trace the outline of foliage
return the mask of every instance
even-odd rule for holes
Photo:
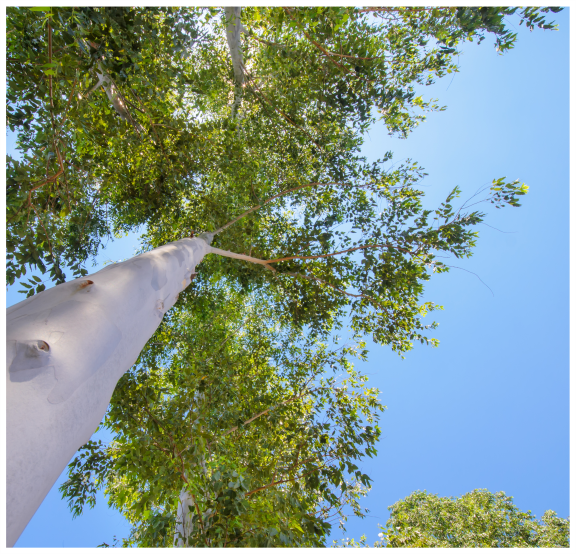
[[[198,279],[180,298],[132,369],[119,382],[103,425],[117,433],[110,445],[88,443],[70,466],[70,479],[62,489],[75,515],[94,502],[96,490],[103,486],[111,503],[129,518],[134,530],[126,545],[153,546],[173,544],[179,494],[184,490],[195,498],[192,545],[322,545],[332,516],[344,517],[346,506],[360,514],[359,499],[370,480],[354,465],[363,455],[373,455],[378,433],[378,395],[350,365],[353,349],[330,350],[326,338],[348,318],[357,343],[366,335],[402,354],[416,341],[436,345],[421,318],[441,306],[422,299],[429,275],[450,270],[440,256],[470,257],[484,213],[468,209],[479,202],[516,206],[528,187],[499,178],[460,207],[453,206],[461,191],[457,187],[437,209],[425,207],[419,184],[425,171],[410,160],[393,169],[385,169],[393,154],[385,152],[371,165],[360,154],[366,130],[379,119],[395,136],[406,137],[431,111],[444,109],[433,100],[416,95],[415,88],[457,71],[458,44],[492,35],[500,52],[511,49],[517,37],[505,26],[510,15],[519,15],[529,27],[554,28],[542,15],[557,8],[446,8],[246,7],[242,12],[245,85],[240,91],[230,60],[223,11],[215,8],[62,7],[40,8],[8,7],[7,12],[7,119],[22,158],[7,158],[7,282],[12,285],[33,267],[55,283],[87,273],[87,264],[109,237],[144,227],[144,250],[204,231],[214,232],[216,248],[247,255],[254,263],[210,254],[198,268]],[[43,279],[35,275],[24,286],[30,295],[43,291]],[[331,366],[345,373],[342,382],[325,371]]]
[[[378,390],[367,387],[366,378],[353,369],[349,356],[366,354],[350,346],[336,348],[274,323],[273,307],[253,295],[243,295],[223,285],[217,289],[200,287],[186,304],[164,321],[135,367],[120,380],[103,425],[116,434],[110,444],[87,442],[69,466],[69,480],[60,488],[76,517],[87,506],[93,507],[97,489],[104,488],[111,506],[120,510],[134,526],[125,544],[147,547],[171,545],[174,537],[179,497],[183,489],[191,495],[193,533],[187,538],[189,546],[323,546],[332,518],[346,519],[347,509],[360,516],[364,515],[359,503],[371,480],[356,466],[364,455],[373,456],[380,432]]]
[[[512,502],[512,497],[507,497],[504,492],[492,493],[485,489],[477,489],[458,498],[452,497],[442,497],[424,492],[417,491],[390,507],[390,517],[385,527],[379,535],[381,540],[374,543],[374,547],[447,547],[466,548],[487,547],[491,548],[524,547],[569,547],[569,519],[560,518],[551,510],[546,511],[541,520],[537,520],[530,512],[522,512]],[[344,541],[343,546],[367,546],[365,536],[360,541],[350,540]]]
[[[7,8],[7,109],[10,129],[17,133],[22,160],[7,159],[7,280],[10,285],[33,265],[59,284],[68,265],[75,276],[87,273],[84,266],[108,237],[146,226],[146,249],[202,231],[215,231],[234,219],[238,220],[215,237],[215,246],[268,260],[277,270],[226,258],[206,261],[200,271],[250,289],[263,288],[285,308],[283,316],[298,325],[319,329],[337,325],[343,314],[351,310],[354,330],[404,353],[415,340],[435,344],[419,318],[437,306],[420,300],[430,272],[449,269],[435,259],[436,253],[469,256],[476,237],[471,228],[482,220],[483,213],[452,211],[450,199],[436,211],[436,227],[427,219],[435,210],[424,210],[418,183],[425,173],[410,161],[393,171],[383,168],[392,156],[386,152],[376,164],[368,164],[359,154],[365,131],[379,117],[393,134],[407,136],[429,110],[442,109],[433,101],[415,95],[415,87],[457,70],[454,60],[459,43],[493,34],[501,51],[511,48],[515,38],[507,29],[504,18],[518,12],[531,26],[554,27],[542,19],[548,8],[519,11],[515,8],[245,8],[242,17],[246,86],[237,117],[231,111],[235,85],[221,11],[213,8]],[[93,91],[100,70],[109,76],[128,115],[119,113],[99,87]],[[511,182],[503,199],[514,206],[526,189]],[[42,289],[25,286],[30,295]],[[495,200],[495,189],[486,200]]]

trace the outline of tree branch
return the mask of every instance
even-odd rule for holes
[[[262,265],[267,269],[275,273],[277,271],[269,265],[266,261],[241,254],[238,254],[233,252],[227,251],[212,247],[209,247],[208,253],[212,253],[226,257],[231,258],[238,259]]]
[[[31,193],[35,190],[42,187],[45,183],[51,182],[57,179],[60,175],[64,173],[64,170],[61,168],[57,173],[49,177],[48,177],[39,184],[31,189],[30,188],[28,201],[31,202]]]
[[[262,260],[260,263],[268,264],[295,259],[301,259],[305,260],[310,259],[316,259],[330,257],[362,249],[383,247],[393,248],[409,254],[415,255],[415,253],[405,249],[392,245],[388,243],[383,244],[365,245],[352,248],[332,253],[312,256],[292,256],[281,258],[266,260]]]
[[[38,212],[33,204],[31,204],[31,206],[35,212],[37,217],[38,221],[42,227],[45,233],[49,248],[52,259],[55,260],[53,252],[51,243],[46,229],[38,213]]]
[[[64,170],[63,161],[60,153],[56,144],[53,145],[56,151],[60,167],[60,170],[55,174],[49,177],[48,177],[28,191],[28,207],[31,203],[32,192],[40,188],[47,183],[55,181],[60,175],[64,174]]]
[[[366,60],[370,61],[371,60],[377,59],[379,58],[373,57],[361,57],[343,54],[335,53],[330,51],[329,50],[327,55],[334,56],[358,60]]]
[[[162,447],[149,435],[144,431],[144,426],[142,422],[137,418],[133,415],[131,413],[127,412],[128,416],[130,417],[139,424],[142,429],[141,430],[146,437],[150,439],[154,446],[159,450],[172,457],[174,456],[172,452],[167,449]]]
[[[343,70],[348,73],[353,75],[358,78],[364,81],[370,83],[374,81],[364,78],[359,75],[354,71],[337,62],[332,56],[339,56],[339,54],[332,53],[327,50],[320,44],[313,39],[305,30],[302,24],[295,19],[291,14],[292,10],[291,8],[284,8],[290,18],[301,28],[303,33],[309,41],[324,53],[335,65]],[[349,56],[342,56],[345,57],[351,57]]]
[[[195,506],[199,521],[202,532],[205,535],[205,530],[202,519],[203,515],[201,511],[194,495],[188,488],[186,491],[190,496]],[[189,482],[184,472],[182,473],[182,477],[185,483],[189,486]],[[209,546],[208,537],[205,536],[204,539],[207,546]],[[183,508],[183,514],[185,518],[185,511]]]

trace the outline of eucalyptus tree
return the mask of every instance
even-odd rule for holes
[[[425,209],[417,185],[424,172],[412,161],[391,172],[383,169],[391,154],[370,165],[359,154],[365,130],[379,116],[391,132],[405,136],[423,118],[412,110],[440,109],[436,103],[416,96],[413,88],[457,69],[453,61],[458,41],[494,34],[502,51],[511,47],[515,38],[504,26],[504,17],[519,11],[513,8],[446,9],[248,8],[227,17],[225,10],[197,8],[8,8],[8,121],[24,157],[7,160],[7,282],[12,284],[34,265],[60,286],[48,290],[36,274],[25,286],[34,297],[10,309],[8,316],[9,419],[9,541],[13,543],[75,450],[84,444],[104,414],[118,378],[129,369],[163,317],[198,272],[268,295],[280,307],[279,318],[302,328],[326,331],[341,324],[343,314],[351,314],[352,329],[404,353],[415,340],[434,343],[420,317],[437,306],[420,300],[430,273],[448,271],[436,254],[471,255],[482,212],[452,208],[457,189],[437,211]],[[84,264],[107,236],[146,225],[145,247],[157,249],[88,277]],[[527,187],[499,179],[478,201],[516,205]],[[520,12],[529,25],[550,26],[536,8]],[[78,279],[64,284],[67,264]]]
[[[9,308],[7,313],[8,423],[9,522],[12,533],[20,532],[76,449],[87,441],[103,416],[118,379],[130,368],[165,314],[196,275],[196,267],[207,254],[219,254],[215,262],[208,260],[205,268],[215,277],[221,259],[229,258],[251,263],[255,270],[246,273],[242,267],[229,265],[225,274],[229,280],[241,283],[246,274],[283,308],[282,317],[301,327],[325,331],[338,324],[346,309],[351,314],[351,328],[355,334],[371,334],[375,340],[400,352],[408,350],[415,339],[428,343],[427,330],[435,324],[424,325],[422,317],[437,306],[430,302],[419,303],[424,281],[429,279],[428,270],[443,272],[448,266],[435,259],[438,251],[459,256],[470,255],[476,234],[468,228],[482,221],[482,213],[454,211],[449,200],[436,211],[438,222],[428,221],[432,211],[423,209],[418,193],[407,186],[392,187],[387,180],[361,187],[332,187],[327,194],[340,199],[338,212],[329,213],[318,194],[316,205],[304,208],[303,218],[331,222],[349,222],[359,230],[357,242],[335,229],[334,238],[322,236],[315,247],[334,247],[338,249],[323,255],[316,250],[289,257],[263,259],[210,247],[211,232],[173,242],[89,276],[58,285]],[[525,186],[495,184],[492,188],[491,201],[516,205],[518,195],[524,194]],[[286,244],[302,238],[296,217],[292,215],[292,225],[274,223],[275,232],[283,232]],[[377,198],[388,201],[388,206],[377,215]],[[355,213],[346,210],[354,201],[362,208]],[[354,257],[357,251],[364,255],[360,262]],[[266,236],[262,234],[259,239],[265,246]]]
[[[194,283],[185,293],[188,301],[169,313],[141,355],[137,364],[120,379],[102,425],[116,435],[109,445],[88,441],[69,466],[69,480],[60,487],[75,516],[87,505],[94,506],[97,488],[104,488],[111,506],[120,510],[134,527],[124,546],[231,546],[323,546],[333,518],[345,519],[347,509],[362,516],[358,501],[371,481],[356,465],[364,455],[373,456],[380,432],[378,390],[366,387],[367,379],[356,372],[348,359],[354,355],[364,356],[363,345],[331,347],[318,336],[310,336],[295,328],[278,325],[275,305],[262,296],[231,289],[227,284]]]

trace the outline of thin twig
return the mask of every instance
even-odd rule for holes
[[[41,219],[38,213],[38,212],[33,204],[31,204],[31,206],[34,210],[37,216],[38,220],[44,231],[47,239],[50,252],[52,259],[55,260],[53,253],[52,246],[46,228],[45,228]]]
[[[155,447],[159,450],[165,453],[170,456],[173,456],[172,452],[169,450],[160,446],[152,437],[153,436],[148,435],[144,429],[144,426],[142,422],[136,417],[130,413],[127,414],[133,419],[140,425],[142,433],[148,438],[149,438]]]
[[[62,129],[63,125],[67,118],[67,112],[69,107],[75,90],[75,86],[77,81],[77,71],[75,77],[72,87],[72,90],[70,96],[69,96],[67,104],[63,114],[62,119],[58,126],[58,131],[55,136],[56,140]]]
[[[331,57],[331,53],[327,51],[324,47],[317,42],[313,40],[309,34],[305,30],[302,24],[298,21],[291,15],[292,9],[290,8],[284,8],[288,15],[290,19],[296,23],[302,30],[303,33],[309,41],[319,49],[338,67],[347,72],[352,72],[347,68],[339,63]]]
[[[332,56],[336,56],[353,59],[358,60],[372,60],[377,59],[379,58],[373,57],[361,57],[343,54],[333,53],[335,52],[328,51],[328,55]]]
[[[390,7],[371,7],[369,8],[365,8],[356,10],[356,13],[364,13],[377,12],[381,12],[381,11],[390,13],[392,11]]]
[[[307,475],[314,472],[324,468],[327,465],[325,464],[314,468],[296,477],[277,481],[257,488],[251,491],[246,493],[245,496],[248,497],[262,490],[264,490],[276,485],[294,481],[301,479]]]
[[[479,276],[479,275],[474,272],[457,266],[453,266],[445,264],[447,268],[448,267],[453,268],[460,269],[467,272],[472,274],[478,278],[482,283],[483,284],[489,289],[493,296],[495,296],[493,291],[492,290]]]
[[[293,401],[301,398],[307,394],[310,394],[314,390],[305,390],[299,395],[294,395],[288,399],[273,406],[253,416],[241,424],[243,426],[247,425],[258,418],[281,406],[285,405]],[[223,438],[233,432],[237,430],[240,426],[234,426],[234,427],[225,432],[219,439]],[[216,441],[211,441],[213,442],[209,444],[212,444]]]
[[[375,299],[369,296],[361,294],[356,294],[350,293],[344,290],[339,288],[332,284],[322,279],[304,274],[289,272],[284,272],[280,275],[288,275],[296,277],[300,277],[304,278],[308,280],[312,280],[320,282],[329,286],[339,292],[355,298],[364,298],[374,302],[376,302]]]
[[[51,65],[52,61],[52,31],[50,22],[52,21],[50,16],[47,23],[48,33],[48,54],[50,67],[49,71],[52,72],[52,69]],[[50,73],[49,78],[49,87],[50,103],[52,108],[54,108],[53,97],[52,80],[52,76]]]
[[[31,195],[34,190],[36,190],[46,184],[46,183],[55,181],[58,177],[64,173],[64,170],[61,164],[61,169],[57,173],[52,176],[46,178],[46,179],[36,186],[29,190],[28,195],[28,206],[32,205],[31,204]]]

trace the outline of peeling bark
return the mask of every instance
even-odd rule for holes
[[[209,251],[212,234],[206,233],[197,238],[186,238],[105,268],[98,272],[48,289],[7,309],[7,546],[13,546],[48,492],[80,446],[88,441],[104,416],[117,381],[136,361],[141,351],[160,323],[166,311],[176,302],[179,292],[189,285],[199,263]]]
[[[188,547],[187,539],[191,536],[193,529],[192,518],[191,518],[194,507],[193,500],[190,494],[184,486],[179,496],[177,515],[177,523],[174,536],[174,547]]]

